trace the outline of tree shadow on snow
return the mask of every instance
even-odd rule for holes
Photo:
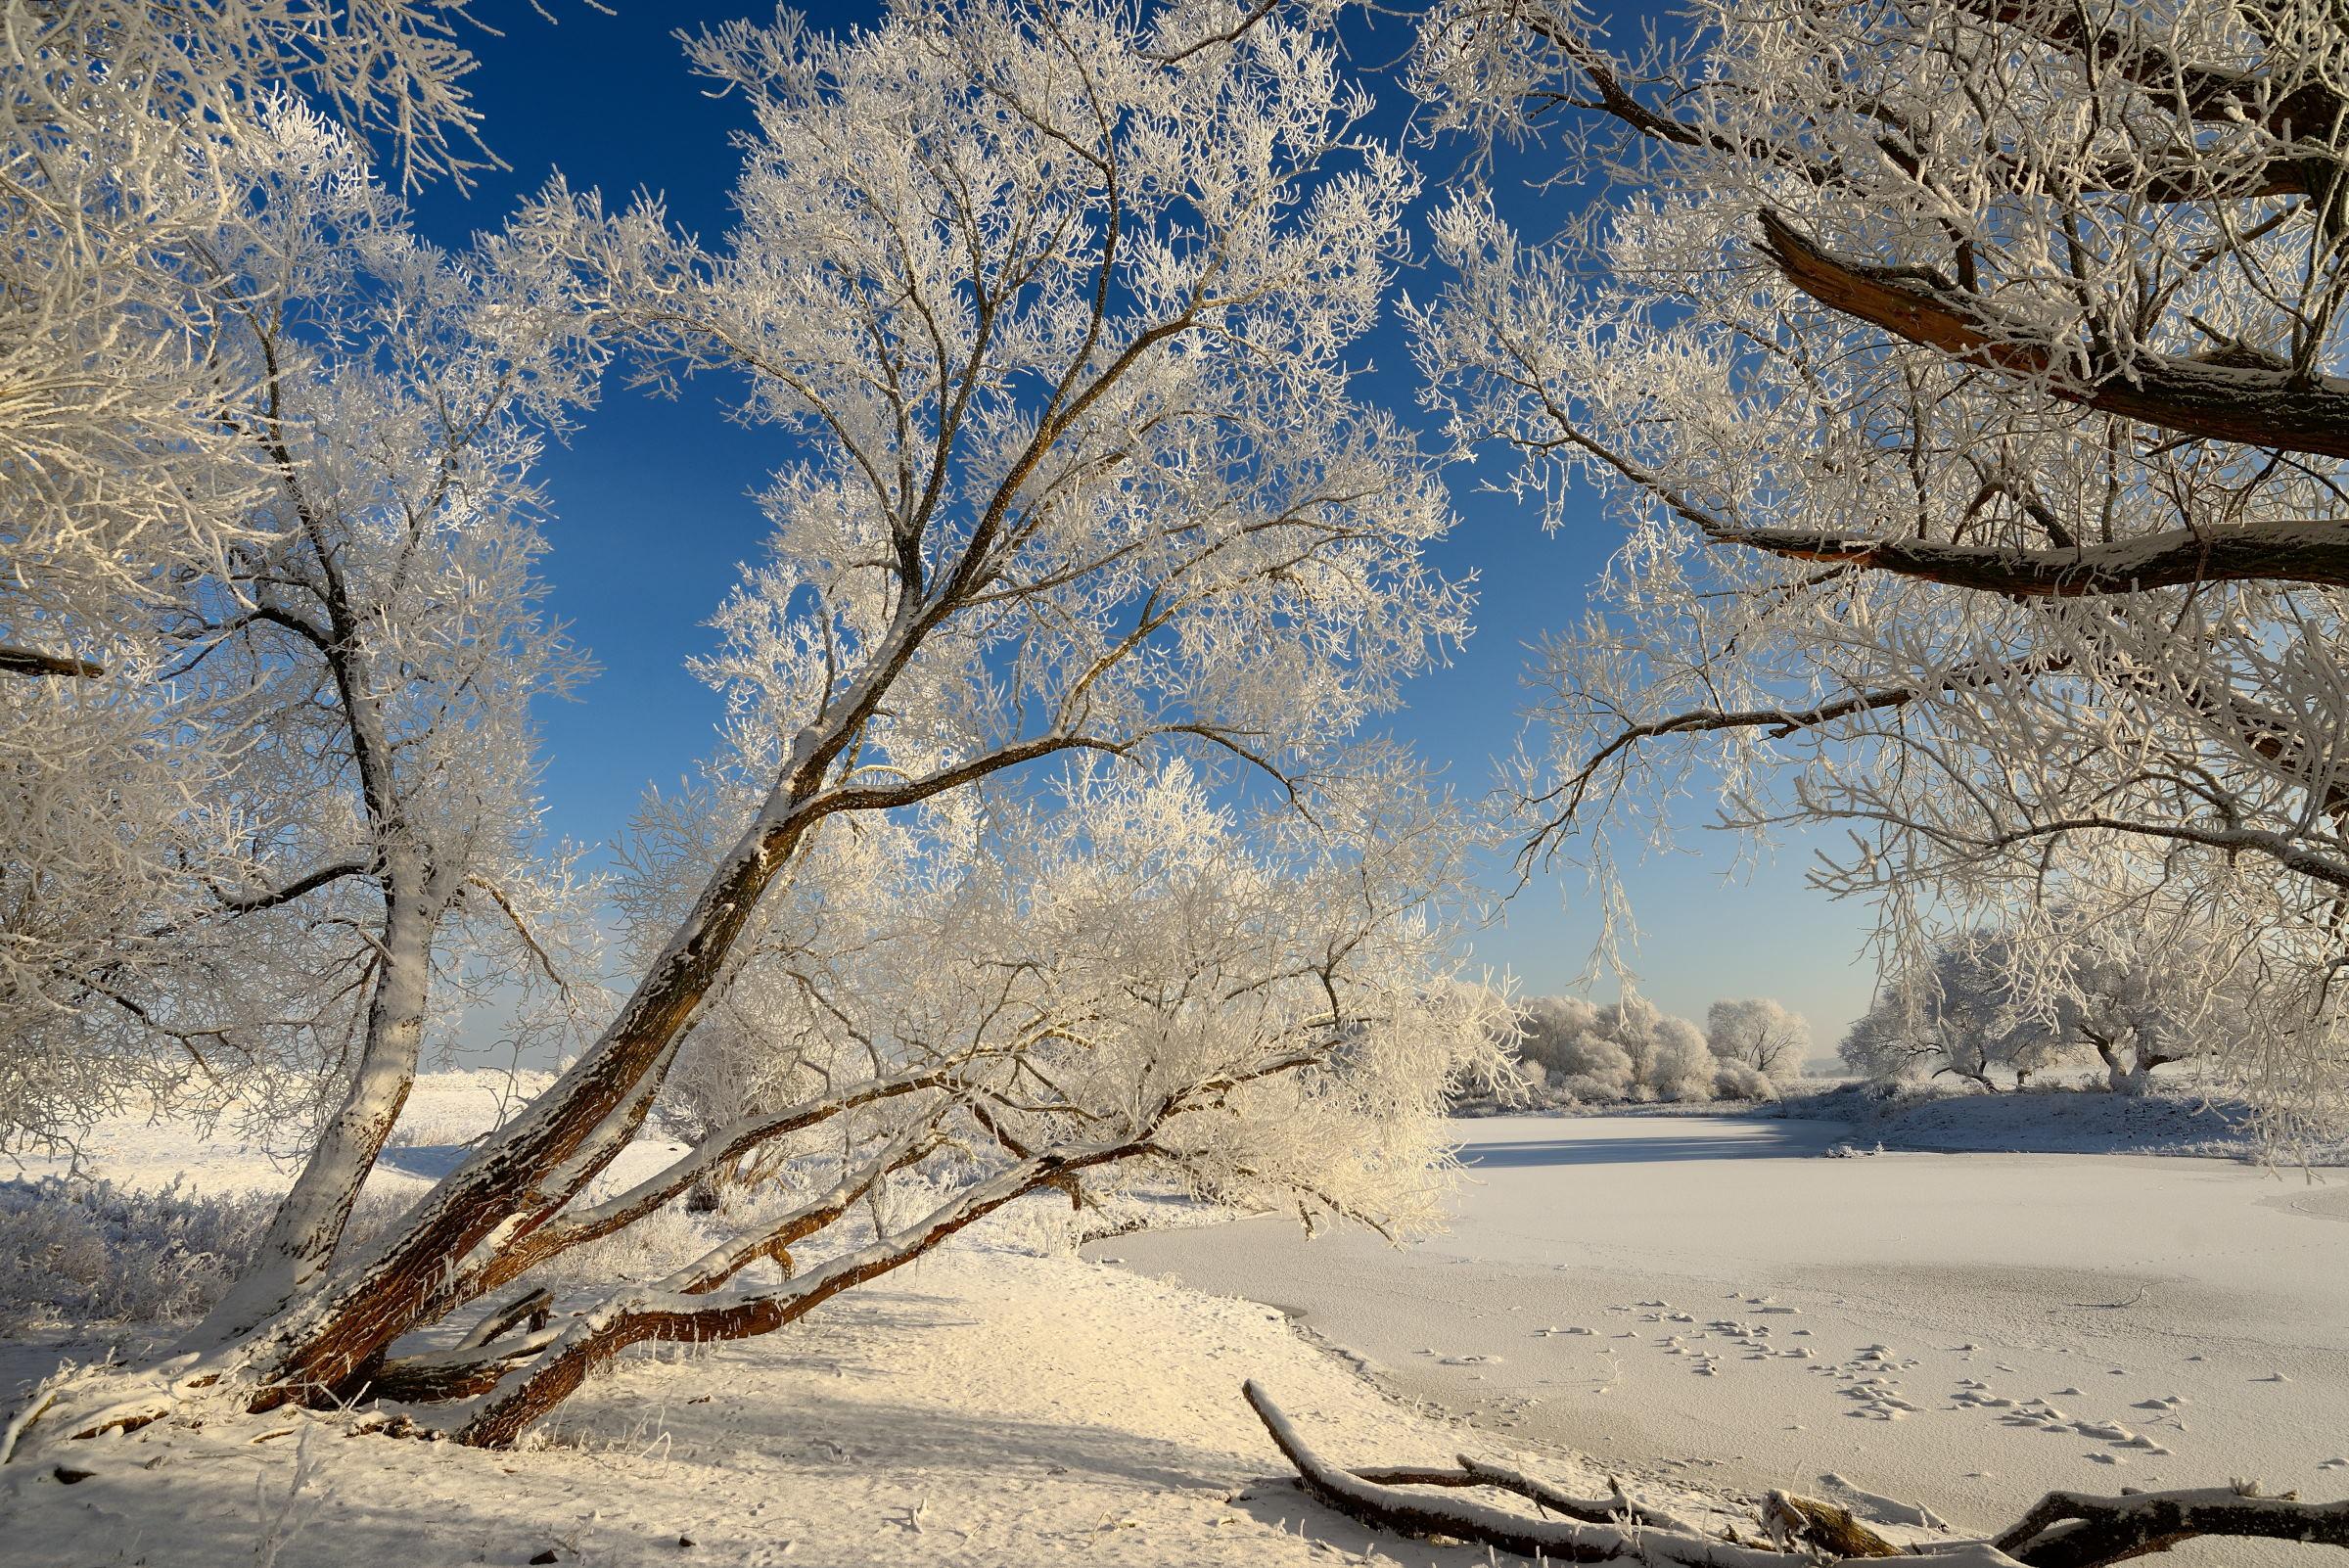
[[[378,1156],[378,1165],[407,1175],[431,1180],[438,1180],[453,1172],[475,1149],[471,1143],[433,1145],[394,1145],[385,1147]]]
[[[823,1370],[749,1369],[716,1385],[698,1378],[664,1402],[639,1385],[611,1407],[576,1410],[570,1421],[557,1420],[557,1444],[594,1451],[604,1446],[640,1448],[665,1436],[662,1451],[672,1466],[739,1470],[745,1451],[757,1454],[760,1468],[860,1478],[875,1469],[902,1472],[953,1471],[1026,1480],[1064,1475],[1090,1476],[1152,1489],[1200,1490],[1215,1487],[1229,1474],[1230,1455],[1073,1418],[1063,1421],[981,1416],[924,1401],[892,1402],[827,1394]]]
[[[1654,1163],[1684,1161],[1802,1157],[1816,1155],[1828,1139],[1795,1134],[1766,1126],[1751,1136],[1732,1138],[1699,1135],[1656,1135],[1617,1138],[1565,1138],[1553,1140],[1467,1143],[1457,1153],[1461,1165],[1492,1169]]]
[[[1484,1568],[1492,1559],[1483,1547],[1447,1546],[1374,1530],[1313,1499],[1303,1492],[1291,1476],[1267,1476],[1251,1481],[1236,1492],[1230,1506],[1269,1529],[1332,1548],[1349,1561],[1360,1561],[1374,1549],[1378,1563],[1432,1564],[1444,1568],[1469,1563]],[[1523,1560],[1511,1557],[1500,1559],[1514,1564]]]

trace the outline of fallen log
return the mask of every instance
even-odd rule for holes
[[[1359,1522],[1414,1538],[1446,1537],[1543,1561],[1591,1563],[1623,1558],[1673,1568],[1815,1568],[1818,1563],[1906,1557],[1945,1568],[2102,1568],[2199,1537],[2258,1538],[2349,1548],[2349,1500],[2318,1504],[2261,1495],[2256,1483],[2104,1498],[2066,1492],[2049,1493],[2013,1526],[1993,1537],[1900,1545],[1887,1540],[1843,1508],[1780,1491],[1769,1495],[1755,1532],[1773,1544],[1770,1548],[1708,1534],[1690,1523],[1618,1494],[1614,1499],[1583,1499],[1509,1468],[1461,1456],[1456,1467],[1344,1468],[1317,1454],[1259,1384],[1250,1379],[1242,1392],[1309,1495]],[[1479,1501],[1410,1490],[1490,1488],[1513,1494],[1559,1517],[1532,1518]]]

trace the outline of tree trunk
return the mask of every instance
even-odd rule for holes
[[[265,1321],[313,1287],[334,1260],[353,1204],[410,1094],[428,1010],[434,916],[424,896],[411,890],[424,880],[411,853],[387,877],[387,904],[378,972],[367,1014],[361,1060],[341,1104],[280,1207],[254,1258],[230,1291],[181,1343],[182,1350],[210,1349],[230,1342]]]
[[[607,1032],[558,1082],[439,1183],[394,1233],[364,1260],[275,1315],[241,1344],[231,1375],[261,1384],[257,1408],[341,1386],[412,1326],[455,1263],[488,1240],[508,1242],[549,1220],[624,1147],[651,1110],[651,1099],[678,1040],[765,887],[791,857],[808,824],[780,800],[757,819]]]

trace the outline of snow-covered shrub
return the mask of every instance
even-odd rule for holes
[[[714,1237],[679,1204],[673,1203],[612,1234],[580,1245],[550,1260],[524,1275],[520,1288],[542,1286],[554,1292],[610,1285],[614,1281],[648,1283],[664,1277],[711,1249]]]
[[[1721,1099],[1774,1100],[1778,1095],[1778,1084],[1770,1075],[1743,1061],[1717,1057],[1714,1063],[1713,1095]]]
[[[174,1183],[159,1190],[126,1189],[107,1180],[49,1177],[0,1182],[0,1334],[46,1324],[186,1322],[202,1316],[225,1292],[265,1232],[278,1201],[277,1193],[194,1194]],[[361,1243],[396,1217],[403,1200],[369,1194],[354,1209],[346,1239]]]
[[[136,1192],[103,1180],[72,1180],[54,1176],[0,1183],[0,1328],[12,1331],[38,1323],[65,1321],[172,1321],[197,1317],[225,1290],[274,1212],[272,1196],[202,1197],[183,1192],[176,1183],[160,1191]]]
[[[1693,1022],[1666,1014],[1642,997],[1629,993],[1613,1010],[1615,1035],[1633,1059],[1635,1088],[1646,1088],[1653,1097],[1669,1100],[1704,1100],[1712,1098],[1715,1061],[1702,1032]]]

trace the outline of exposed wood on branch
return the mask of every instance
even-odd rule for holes
[[[1847,1509],[1780,1491],[1771,1492],[1763,1510],[1764,1524],[1773,1539],[1805,1545],[1832,1560],[1884,1558],[1904,1555],[1904,1550],[1862,1523]]]
[[[2213,365],[2176,354],[2139,351],[2124,360],[2087,345],[2063,342],[1970,293],[1917,268],[1886,266],[1834,256],[1776,213],[1762,211],[1763,251],[1792,285],[1821,303],[1904,339],[1977,365],[2029,379],[2050,396],[2191,437],[2333,457],[2349,457],[2349,385],[2328,377],[2296,378],[2289,370]]]
[[[106,671],[100,664],[71,657],[55,655],[0,644],[0,673],[33,676],[101,677]]]
[[[2090,1568],[2162,1550],[2181,1541],[2203,1536],[2267,1539],[2349,1548],[2349,1499],[2326,1504],[2303,1503],[2291,1498],[2262,1498],[2254,1486],[2101,1498],[2070,1492],[2050,1493],[2013,1527],[1994,1539],[1995,1546],[2033,1568]]]
[[[1862,537],[1790,530],[1743,530],[1716,533],[1718,539],[1788,558],[1844,563],[1940,583],[2021,598],[2087,598],[2222,581],[2264,581],[2349,587],[2349,526],[2315,522],[2274,522],[2198,532],[2182,529],[2120,542],[2066,548],[2028,549],[1908,538]]]

